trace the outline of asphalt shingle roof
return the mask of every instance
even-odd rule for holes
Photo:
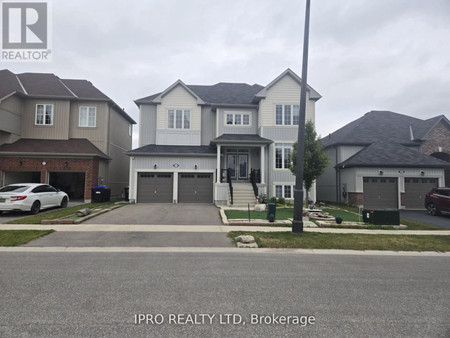
[[[87,139],[78,139],[74,138],[66,140],[40,139],[29,139],[23,138],[11,144],[4,144],[0,146],[0,156],[6,156],[12,153],[17,154],[23,153],[44,154],[64,154],[67,156],[68,154],[93,156],[105,159],[110,159],[110,157],[105,154]]]
[[[418,144],[415,140],[421,140],[435,124],[442,118],[447,119],[442,115],[428,120],[424,120],[388,111],[370,111],[360,118],[339,129],[328,136],[321,139],[325,147],[336,145],[350,145],[354,144],[361,145],[368,145],[374,142],[381,141],[388,141],[406,145]],[[411,140],[411,131],[412,129],[414,140]]]
[[[241,142],[250,143],[270,144],[274,142],[273,141],[269,139],[264,138],[256,134],[222,134],[222,135],[216,138],[211,141],[212,144],[225,143],[243,143]]]
[[[449,163],[421,153],[417,150],[412,149],[394,142],[379,141],[371,144],[343,162],[335,166],[337,167],[344,168],[353,167],[372,167],[376,166],[383,167],[429,167],[442,168],[448,166]]]
[[[15,92],[16,92],[24,94],[24,93],[20,84],[16,77],[16,75],[10,71],[6,69],[2,70],[0,70],[0,99]]]
[[[216,155],[216,146],[192,146],[170,145],[160,145],[150,144],[127,152],[127,155],[133,156],[146,155],[172,155],[176,154],[181,155],[188,155],[192,154],[201,155]]]

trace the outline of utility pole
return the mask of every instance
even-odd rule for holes
[[[302,65],[302,77],[300,99],[300,109],[299,116],[297,156],[296,183],[294,190],[294,216],[292,230],[293,233],[303,233],[303,183],[304,161],[305,124],[306,108],[306,97],[307,79],[308,57],[309,35],[310,7],[310,0],[306,0],[305,26],[304,33],[303,58]]]

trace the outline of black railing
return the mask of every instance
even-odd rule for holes
[[[250,176],[250,181],[252,185],[255,197],[259,196],[258,195],[258,190],[257,183],[261,183],[261,171],[256,169],[251,169]]]
[[[226,170],[226,175],[227,181],[229,185],[230,197],[230,203],[233,204],[233,189],[231,175],[231,169],[229,168],[227,169]]]

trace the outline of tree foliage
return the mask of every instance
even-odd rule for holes
[[[324,151],[323,146],[318,137],[313,124],[312,121],[307,121],[305,127],[305,139],[304,162],[304,167],[303,180],[307,195],[306,198],[308,198],[308,191],[311,189],[313,182],[323,174],[325,169],[329,162],[328,158]],[[290,169],[293,174],[296,175],[297,165],[297,151],[298,145],[296,141],[293,145],[293,150],[291,154],[291,162]]]

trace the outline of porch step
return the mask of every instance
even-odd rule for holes
[[[253,189],[252,184],[248,183],[237,183],[233,185],[233,207],[238,207],[247,208],[249,203],[251,208],[255,207],[256,200]],[[228,196],[230,202],[231,200],[230,191],[228,191]]]

